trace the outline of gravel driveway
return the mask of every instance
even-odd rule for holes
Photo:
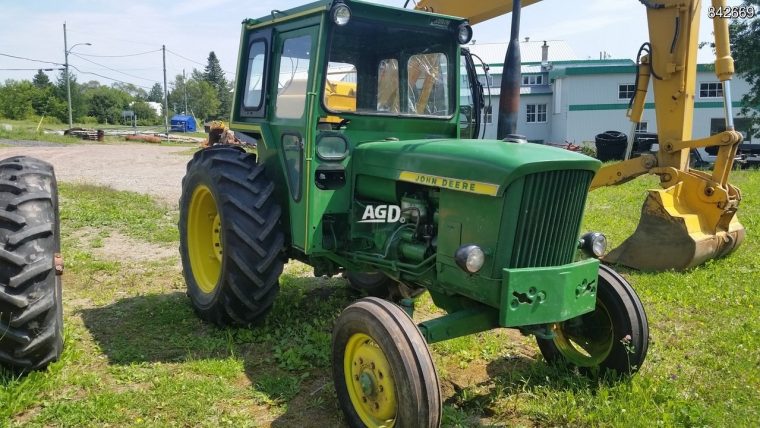
[[[0,159],[21,155],[33,156],[53,164],[58,180],[64,182],[106,185],[118,190],[125,190],[149,194],[169,204],[173,207],[177,207],[181,189],[181,180],[185,173],[186,165],[191,157],[188,147],[173,147],[143,144],[125,144],[103,145],[94,144],[70,145],[27,146],[26,142],[15,142],[3,141],[3,143],[21,145],[10,147],[0,147]]]

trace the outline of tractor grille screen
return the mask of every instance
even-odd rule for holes
[[[594,175],[593,171],[583,170],[562,170],[538,173],[529,175],[524,178],[524,186],[515,237],[515,243],[510,262],[510,268],[542,267],[562,265],[572,262],[577,245],[578,232],[590,183]]]

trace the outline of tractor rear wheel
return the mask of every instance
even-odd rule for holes
[[[404,310],[394,304],[381,299],[370,297],[360,300],[346,308],[336,321],[333,332],[332,355],[333,377],[339,403],[350,427],[439,427],[441,418],[441,400],[439,382],[428,346],[419,330]]]
[[[60,251],[60,240],[57,187],[53,167],[48,163],[28,157],[13,157],[0,162],[0,364],[16,372],[41,369],[60,357],[63,345],[63,330],[61,281],[56,270],[56,256]]]
[[[613,370],[619,374],[632,374],[640,368],[646,356],[649,336],[647,319],[642,303],[630,284],[610,267],[600,265],[597,290],[597,303],[594,311],[560,323],[553,324],[551,328],[555,336],[553,339],[537,339],[538,345],[545,359],[551,363],[563,363],[580,368],[585,372],[590,372],[596,366],[602,374]]]
[[[271,308],[279,289],[278,280],[284,265],[284,236],[280,228],[281,209],[274,199],[274,183],[266,176],[262,165],[257,165],[255,156],[240,149],[227,146],[217,146],[197,152],[188,164],[187,172],[183,180],[179,223],[181,256],[184,276],[192,305],[201,318],[221,326],[231,325],[246,326],[261,320]]]

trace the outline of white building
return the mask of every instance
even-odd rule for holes
[[[631,124],[626,116],[630,97],[633,92],[636,73],[635,63],[629,59],[579,60],[565,42],[526,42],[521,43],[522,82],[519,119],[517,132],[533,142],[548,143],[570,142],[577,144],[593,140],[596,134],[609,130],[615,130],[629,133]],[[711,64],[700,64],[698,68],[694,115],[693,138],[701,138],[723,130],[724,120],[722,89]],[[503,60],[507,44],[468,45],[473,54],[481,57],[490,67],[490,80],[481,77],[481,82],[490,84],[491,107],[486,109],[484,116],[485,138],[495,138]],[[751,88],[745,80],[735,76],[732,82],[732,94],[736,127],[746,135],[750,124],[740,113],[740,100]],[[657,132],[651,83],[639,131]],[[487,105],[489,88],[485,88]],[[757,137],[752,143],[760,143]]]

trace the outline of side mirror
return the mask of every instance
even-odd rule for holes
[[[473,117],[472,118],[473,109],[471,105],[462,105],[460,108],[460,122],[463,127],[468,127],[471,125]]]
[[[473,110],[472,106],[468,105],[461,105],[460,108],[459,120],[460,126],[460,134],[461,138],[473,138],[472,134],[473,122],[474,121],[473,114]]]

